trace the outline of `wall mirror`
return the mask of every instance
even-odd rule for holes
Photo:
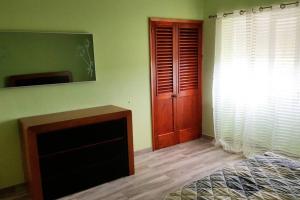
[[[37,85],[63,83],[87,81],[96,81],[93,41],[93,37],[92,34],[84,33],[45,33],[23,32],[0,32],[0,88],[7,87],[12,87]]]

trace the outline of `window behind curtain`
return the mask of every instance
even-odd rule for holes
[[[214,116],[216,141],[229,151],[242,152],[246,155],[265,152],[269,150],[293,156],[300,156],[300,8],[293,6],[289,8],[281,9],[274,6],[272,10],[261,12],[249,12],[243,15],[233,14],[233,16],[217,19],[216,52],[213,93],[214,105]]]

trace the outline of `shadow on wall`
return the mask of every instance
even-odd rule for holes
[[[0,145],[1,149],[0,154],[0,165],[2,169],[0,173],[0,190],[2,185],[17,185],[15,184],[19,182],[22,183],[19,179],[14,179],[14,177],[21,177],[24,179],[24,175],[22,167],[23,166],[21,153],[20,137],[18,127],[18,121],[16,118],[15,120],[1,121],[0,122]],[[13,178],[9,175],[14,174]],[[20,158],[18,159],[15,158]]]

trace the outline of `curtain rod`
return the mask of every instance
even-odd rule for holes
[[[287,3],[282,3],[280,4],[280,8],[283,9],[287,7],[285,6],[294,5],[299,6],[299,1],[295,1],[297,2]],[[271,9],[274,7],[272,6],[261,6],[257,9],[261,12],[265,9]],[[223,16],[223,17],[227,17],[226,16],[234,14],[234,12],[226,12],[228,13],[224,13]],[[209,15],[209,19],[217,18],[219,16],[215,15]],[[240,10],[240,15],[243,15],[246,11],[247,10]],[[252,12],[254,12],[254,10],[252,7]]]

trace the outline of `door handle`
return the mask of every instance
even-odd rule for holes
[[[176,98],[177,96],[177,94],[172,94],[172,96],[171,94],[172,98]]]

